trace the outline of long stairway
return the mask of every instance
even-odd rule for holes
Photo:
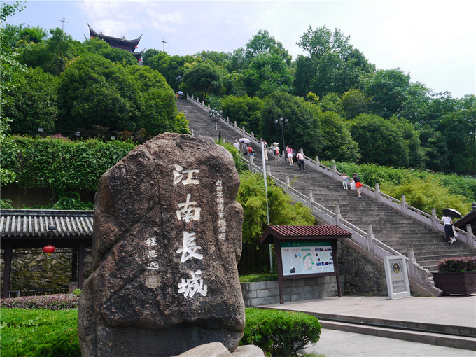
[[[276,160],[270,154],[267,163],[272,175],[285,182],[287,176],[292,187],[307,196],[311,192],[315,201],[334,213],[338,205],[343,218],[367,233],[371,225],[375,238],[400,253],[406,255],[409,249],[413,248],[416,261],[419,265],[431,271],[436,271],[438,261],[444,258],[463,256],[476,256],[475,252],[466,245],[459,241],[451,245],[446,240],[442,233],[435,231],[418,221],[404,215],[398,211],[365,195],[359,198],[355,191],[344,190],[341,183],[322,173],[308,166],[307,172],[301,173],[295,163],[292,167],[282,159]],[[214,122],[208,117],[208,113],[194,103],[184,99],[177,99],[178,110],[183,112],[190,123],[189,127],[195,135],[209,136],[216,140],[219,136],[229,142],[239,139],[239,135],[231,128],[220,122]],[[261,166],[261,155],[260,148],[254,146],[255,154],[255,163]]]

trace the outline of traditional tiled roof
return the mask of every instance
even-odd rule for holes
[[[90,37],[98,37],[103,40],[112,45],[118,45],[122,44],[129,48],[133,48],[138,45],[141,39],[142,35],[138,38],[132,40],[128,40],[124,38],[126,37],[119,38],[111,36],[107,36],[97,32],[91,28],[92,27],[88,24],[87,24],[89,28],[90,32]]]
[[[262,236],[260,240],[261,243],[270,243],[270,237],[273,236],[279,239],[311,239],[328,237],[327,238],[351,238],[351,233],[336,225],[309,225],[305,226],[285,225],[270,225]]]
[[[92,236],[93,230],[93,215],[94,211],[53,210],[6,209],[0,210],[0,235],[3,237],[35,237],[48,236],[51,232],[47,230],[49,225],[55,225],[56,229],[52,231],[53,236],[61,237],[88,236]]]
[[[466,226],[467,224],[471,225],[471,226],[473,230],[474,231],[476,227],[476,203],[473,203],[472,206],[472,211],[471,211],[463,217],[454,223],[454,226],[464,230],[466,230]]]

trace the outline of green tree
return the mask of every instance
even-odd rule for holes
[[[402,132],[395,125],[379,116],[370,114],[361,114],[351,121],[351,133],[352,137],[358,144],[361,156],[360,161],[364,163],[375,163],[386,166],[408,167],[409,161],[409,148],[402,136]]]
[[[345,35],[338,29],[331,31],[324,26],[315,30],[310,27],[301,37],[300,41],[297,43],[304,51],[308,53],[308,59],[299,57],[296,63],[296,94],[300,96],[304,96],[310,91],[314,92],[320,97],[333,92],[341,94],[349,90],[358,86],[360,78],[363,73],[370,73],[374,70],[374,66],[369,63],[360,51],[354,48],[350,43],[350,37]]]
[[[203,99],[206,99],[209,94],[220,94],[223,88],[223,82],[222,80],[223,70],[213,63],[199,62],[186,69],[183,75],[183,84],[185,89],[192,93],[201,95]]]
[[[451,194],[448,188],[440,184],[439,180],[428,178],[408,177],[402,184],[398,185],[384,183],[381,186],[382,191],[394,197],[400,197],[405,194],[406,203],[430,214],[433,207],[439,214],[442,209],[450,207],[460,211],[463,215],[470,211],[471,201],[465,197],[459,195]]]
[[[353,140],[345,122],[337,113],[329,111],[318,113],[317,115],[323,135],[322,143],[323,142],[322,148],[319,154],[319,158],[323,160],[329,160],[333,159],[337,161],[357,161],[359,157],[359,152],[357,143]]]
[[[108,44],[102,40],[98,38],[93,38],[84,42],[84,47],[86,51],[100,55],[108,59],[113,62],[122,64],[127,65],[132,65],[137,64],[136,58],[129,52],[121,49],[113,48]]]
[[[69,134],[79,131],[89,131],[96,125],[108,128],[110,132],[127,130],[131,132],[140,129],[140,101],[139,90],[136,83],[121,65],[115,64],[101,56],[92,54],[82,56],[75,61],[61,74],[58,93],[59,118],[57,124],[58,129],[65,134]]]
[[[267,30],[259,30],[257,34],[246,44],[245,58],[250,62],[255,58],[263,54],[272,54],[278,56],[288,67],[291,62],[291,57],[288,52],[283,46],[281,42],[275,40],[275,38],[271,36]]]
[[[425,163],[425,168],[438,172],[449,172],[449,151],[447,145],[447,139],[441,132],[428,125],[427,125],[420,129],[420,138],[422,149],[424,153]]]
[[[394,115],[399,116],[404,108],[404,104],[407,99],[410,88],[410,76],[398,68],[397,69],[387,70],[379,70],[372,74],[365,77],[362,82],[364,92],[367,96],[372,98],[371,111],[375,114],[387,119]]]
[[[476,97],[473,95],[468,95],[460,100],[462,109],[453,113],[447,114],[443,117],[438,127],[446,138],[449,152],[449,168],[453,171],[462,174],[474,174],[476,171]]]
[[[264,101],[256,97],[251,98],[246,95],[241,97],[230,96],[224,97],[221,102],[221,107],[224,117],[229,117],[232,122],[236,121],[239,127],[245,127],[248,132],[259,133],[259,127],[261,116],[261,111],[264,105]]]
[[[132,81],[137,84],[140,94],[141,108],[138,125],[139,128],[144,128],[148,134],[154,136],[160,133],[169,132],[184,133],[188,133],[188,129],[183,126],[181,122],[177,120],[177,110],[175,104],[175,96],[173,90],[167,83],[164,77],[157,71],[145,66],[136,66],[128,66],[126,70],[130,76]]]
[[[57,75],[65,70],[67,62],[84,51],[84,49],[81,43],[73,40],[71,36],[66,34],[61,29],[58,28],[50,30],[51,37],[43,41],[37,43],[31,42],[25,45],[17,59],[22,63],[30,67],[34,68],[39,66],[46,72]]]
[[[242,206],[244,210],[243,235],[243,243],[250,244],[259,247],[259,239],[264,232],[267,226],[266,196],[263,176],[246,171],[240,175],[240,187],[237,200]],[[282,189],[276,186],[272,180],[268,179],[268,194],[269,220],[270,224],[277,225],[312,225],[316,223],[315,219],[309,209],[300,203],[293,204],[291,197],[285,194]]]
[[[0,28],[0,37],[3,41],[0,41],[0,97],[0,107],[2,108],[11,102],[7,99],[6,99],[4,94],[13,90],[18,83],[14,83],[14,79],[22,69],[22,66],[14,59],[13,49],[8,41],[4,41],[4,29],[2,25]],[[3,25],[7,17],[14,15],[16,11],[20,12],[24,9],[23,2],[17,1],[12,4],[2,2],[0,5],[0,23]],[[7,136],[9,129],[9,125],[10,119],[0,110],[0,147],[4,147],[8,143],[9,139]],[[0,165],[0,182],[3,184],[12,183],[15,179],[15,172],[12,170]]]
[[[203,61],[210,61],[214,63],[219,66],[226,68],[228,64],[231,57],[231,53],[220,52],[214,51],[201,51],[194,56],[198,58],[199,58]]]
[[[291,92],[292,87],[292,75],[289,68],[279,55],[267,53],[263,53],[258,55],[252,59],[250,64],[244,72],[243,77],[246,93],[250,96],[256,96],[263,98],[268,95],[275,92]]]
[[[150,60],[153,57],[157,55],[161,52],[155,49],[147,49],[142,55],[142,60],[144,65],[149,66],[151,65]]]
[[[405,143],[408,148],[409,163],[409,167],[417,169],[425,169],[425,164],[424,151],[421,146],[420,138],[419,137],[419,133],[409,121],[403,118],[392,117],[390,120],[395,127],[399,130]]]
[[[175,91],[179,90],[184,77],[184,72],[187,68],[196,63],[202,60],[192,56],[170,56],[165,52],[159,52],[148,59],[147,62],[150,67],[158,71],[163,75],[167,82]]]
[[[357,89],[355,90],[351,90],[344,93],[341,100],[341,104],[345,119],[349,120],[354,118],[360,114],[369,112],[369,107],[371,102],[369,98],[366,97],[364,93],[361,90]]]
[[[290,94],[276,92],[266,97],[264,106],[261,112],[261,119],[260,128],[261,136],[269,142],[282,142],[282,132],[280,126],[275,124],[275,120],[282,118],[288,120],[283,129],[286,145],[290,145],[296,149],[302,148],[305,154],[312,157],[318,154],[321,150],[323,146],[323,134],[317,117],[318,107]]]
[[[43,72],[41,68],[37,67],[36,69],[28,69],[17,74],[15,81],[15,86],[9,91],[4,94],[6,102],[3,108],[3,115],[7,116],[12,120],[11,125],[11,133],[18,134],[37,135],[39,127],[43,128],[45,134],[55,134],[55,123],[57,119],[58,112],[57,105],[57,90],[58,78],[48,73]]]

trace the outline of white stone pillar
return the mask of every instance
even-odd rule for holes
[[[380,202],[381,200],[381,193],[379,187],[379,183],[375,183],[375,195],[374,197],[377,202]]]
[[[374,244],[373,239],[374,241],[374,236],[373,232],[372,225],[370,225],[368,230],[367,237],[367,250],[372,253],[374,253]]]
[[[340,207],[337,205],[335,208],[335,224],[338,226],[340,226],[340,222],[342,217],[340,211]]]
[[[466,227],[466,237],[467,245],[471,247],[472,249],[476,249],[476,243],[474,240],[474,234],[473,236],[472,228],[470,224],[467,224]]]
[[[338,175],[337,176],[337,171],[336,167],[335,160],[332,160],[332,166],[333,178],[336,179],[337,179]]]
[[[407,211],[407,207],[405,195],[402,195],[401,198],[401,212],[405,214],[406,216]]]
[[[437,231],[438,219],[436,215],[436,210],[433,208],[431,212],[431,221],[432,227],[435,231],[436,229]]]

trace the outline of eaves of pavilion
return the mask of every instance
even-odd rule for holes
[[[2,209],[0,212],[0,231],[1,247],[4,251],[4,261],[5,263],[3,275],[2,298],[8,297],[12,261],[14,248],[40,248],[46,245],[50,244],[58,248],[70,248],[77,252],[77,256],[73,254],[73,272],[77,263],[78,288],[82,289],[84,267],[85,249],[92,247],[93,223],[93,211],[53,210],[13,209]],[[55,226],[55,230],[48,230],[48,226]]]

